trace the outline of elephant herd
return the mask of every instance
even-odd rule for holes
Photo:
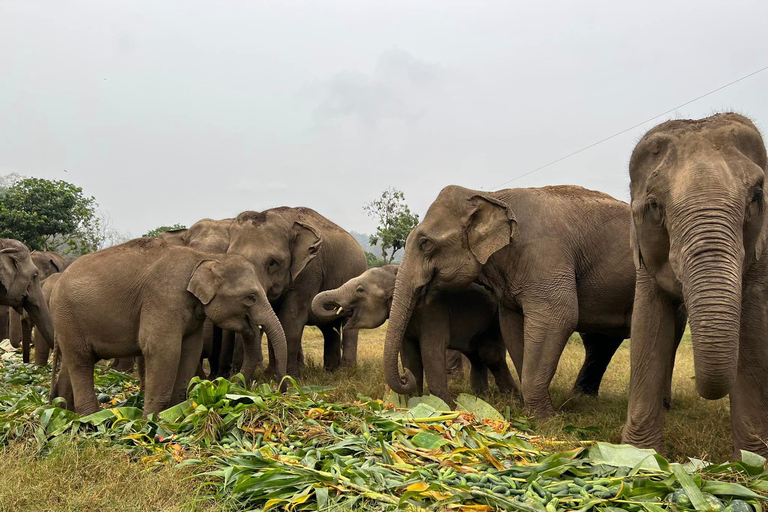
[[[768,217],[765,192],[766,150],[759,131],[747,117],[727,112],[703,119],[667,121],[650,130],[637,144],[629,161],[631,204],[573,185],[483,192],[452,185],[443,189],[407,240],[402,263],[367,270],[365,254],[351,235],[312,209],[286,207],[244,212],[232,219],[199,221],[188,229],[165,232],[156,239],[138,239],[66,262],[51,255],[31,252],[17,240],[0,240],[0,302],[36,328],[36,363],[47,363],[47,344],[55,348],[51,397],[61,396],[81,415],[99,410],[92,383],[94,364],[102,358],[139,359],[147,415],[183,400],[190,377],[205,374],[200,357],[208,357],[211,377],[239,371],[249,380],[262,361],[260,335],[267,334],[269,369],[274,376],[297,375],[303,363],[302,334],[305,325],[317,325],[324,337],[324,366],[328,371],[356,363],[358,330],[376,328],[388,321],[383,357],[386,383],[399,394],[422,393],[425,377],[430,391],[451,403],[447,380],[449,350],[461,351],[471,362],[470,381],[475,393],[487,391],[489,372],[499,390],[520,397],[528,410],[540,419],[555,414],[549,388],[568,338],[577,331],[587,354],[573,390],[596,395],[611,358],[624,339],[631,337],[631,366],[628,413],[622,439],[627,443],[663,451],[663,411],[671,405],[674,357],[686,326],[690,325],[697,391],[708,400],[730,395],[734,458],[744,449],[768,456]],[[519,388],[506,361],[508,353],[519,378]],[[45,259],[60,265],[50,278]]]

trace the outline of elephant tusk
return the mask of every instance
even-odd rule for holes
[[[336,311],[336,315],[339,315],[343,309],[343,307],[339,306],[337,310]]]

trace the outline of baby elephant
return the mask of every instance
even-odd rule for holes
[[[282,328],[268,301],[252,265],[240,256],[203,253],[190,248],[174,246],[158,239],[139,239],[81,257],[61,275],[51,297],[56,342],[62,353],[62,371],[58,381],[51,387],[63,395],[71,387],[75,411],[81,414],[91,414],[99,409],[94,390],[94,364],[100,359],[143,356],[146,370],[144,414],[156,413],[183,400],[190,380],[194,374],[202,351],[202,327],[206,317],[222,328],[251,335],[262,326],[275,350],[278,372],[284,376],[286,369],[286,341]]]
[[[452,403],[448,388],[446,361],[446,349],[457,350],[466,355],[472,364],[470,376],[473,392],[478,394],[488,390],[487,369],[493,374],[498,388],[502,393],[519,392],[506,362],[506,350],[500,333],[497,306],[491,295],[479,286],[474,285],[465,290],[453,292],[440,292],[435,296],[420,300],[416,306],[407,329],[402,352],[403,364],[417,377],[417,393],[423,394],[423,376],[425,372],[430,391],[448,403]],[[320,293],[313,299],[312,312],[319,318],[343,318],[347,329],[376,328],[386,322],[390,312],[398,268],[395,264],[371,269],[336,289]]]

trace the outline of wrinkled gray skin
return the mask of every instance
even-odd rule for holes
[[[425,373],[430,392],[449,404],[453,404],[448,387],[446,353],[448,348],[466,354],[471,364],[470,380],[474,394],[479,394],[488,391],[488,369],[493,374],[499,391],[506,393],[519,392],[506,362],[506,351],[499,327],[497,305],[491,294],[478,285],[470,285],[466,290],[438,292],[433,296],[421,299],[415,307],[407,328],[402,350],[403,364],[416,378],[416,394],[423,395],[423,377]],[[325,291],[317,295],[312,303],[313,314],[319,318],[342,318],[346,328],[369,329],[380,327],[389,316],[398,268],[395,264],[371,269],[334,290]]]
[[[56,341],[62,357],[62,370],[58,381],[54,378],[52,388],[65,395],[68,388],[72,389],[74,408],[79,414],[89,414],[99,409],[94,390],[93,376],[94,364],[100,359],[143,356],[145,367],[145,414],[155,413],[184,399],[188,383],[198,365],[202,348],[202,327],[206,317],[222,328],[251,334],[262,324],[275,351],[279,372],[285,373],[285,336],[253,268],[245,259],[235,256],[204,253],[185,247],[177,247],[156,239],[139,239],[81,257],[60,277],[51,297],[51,310],[56,326]]]
[[[407,370],[402,378],[398,370],[398,353],[420,295],[440,290],[462,290],[475,281],[492,291],[499,303],[501,328],[505,343],[520,374],[524,403],[535,416],[544,417],[554,414],[549,386],[566,342],[574,331],[582,332],[588,355],[576,386],[597,389],[604,370],[621,341],[629,335],[635,276],[629,244],[629,205],[604,194],[573,186],[563,186],[482,192],[450,185],[442,190],[422,221],[410,234],[398,275],[386,338],[384,360],[387,383],[397,393],[407,393],[413,390],[416,380]]]
[[[632,328],[630,396],[627,420],[622,441],[641,447],[664,448],[661,377],[670,373],[676,347],[674,336],[675,313],[682,306],[687,310],[693,346],[696,388],[702,397],[715,400],[730,394],[734,458],[739,458],[742,449],[768,456],[768,343],[764,334],[768,331],[768,257],[765,244],[768,234],[765,191],[766,150],[760,134],[750,120],[737,114],[726,113],[699,120],[668,121],[650,130],[636,146],[630,164],[633,232],[631,239],[638,276]]]
[[[228,254],[240,254],[253,264],[285,331],[288,347],[288,373],[297,376],[301,362],[301,342],[304,325],[317,325],[324,336],[324,365],[327,370],[334,370],[341,365],[354,366],[357,358],[357,330],[347,329],[343,331],[343,341],[339,333],[341,322],[336,319],[329,322],[318,319],[311,313],[311,302],[319,292],[339,287],[348,280],[361,274],[367,269],[365,253],[355,239],[347,232],[310,208],[279,207],[261,212],[243,212],[234,221],[230,230],[230,243]]]
[[[11,239],[0,239],[0,306],[11,306],[18,314],[23,310],[27,312],[30,318],[40,329],[43,340],[53,347],[53,324],[47,304],[43,297],[39,276],[40,272],[33,262],[28,248],[19,241]]]
[[[247,379],[251,379],[256,368],[262,365],[263,359],[260,340],[261,332],[256,333],[256,341],[249,340],[245,343],[236,337],[236,333],[229,331],[224,331],[208,322],[204,332],[204,345],[203,356],[209,358],[210,372],[210,378],[223,377],[229,377],[233,370],[233,356],[236,344],[244,349],[242,366],[234,369],[241,370]],[[187,229],[174,230],[160,233],[157,237],[165,240],[174,245],[180,245],[190,247],[203,252],[221,254],[225,254],[229,248],[230,240],[230,228],[234,219],[230,218],[218,220],[206,218],[197,222]],[[202,366],[198,370],[199,376],[204,376]]]

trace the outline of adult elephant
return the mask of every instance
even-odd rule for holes
[[[260,340],[261,332],[255,333],[256,340],[242,340],[242,335],[231,331],[224,331],[208,321],[204,331],[204,354],[209,360],[211,378],[220,377],[228,377],[233,370],[233,357],[236,345],[243,348],[242,366],[234,369],[242,371],[248,379],[252,376],[256,368],[262,365],[263,359]],[[223,254],[227,252],[230,242],[230,229],[234,219],[230,218],[219,220],[207,218],[200,220],[187,229],[172,230],[160,233],[157,237],[165,240],[174,245],[180,245],[190,247],[203,252],[218,254]]]
[[[476,281],[492,291],[500,304],[500,321],[507,346],[521,374],[522,395],[526,406],[539,418],[554,414],[549,388],[565,344],[574,331],[582,332],[587,356],[576,386],[597,389],[608,362],[629,331],[634,290],[634,271],[629,243],[629,206],[605,194],[574,186],[562,186],[482,192],[451,185],[442,190],[429,209],[423,221],[409,236],[397,280],[385,345],[384,361],[387,383],[397,393],[407,393],[414,388],[414,376],[407,370],[402,378],[399,373],[398,357],[411,315],[421,295],[436,290],[463,289]]]
[[[693,346],[696,389],[704,399],[719,399],[730,393],[734,458],[740,458],[740,449],[768,455],[768,382],[768,343],[764,334],[768,331],[768,254],[768,217],[765,192],[766,150],[761,134],[750,120],[738,114],[724,113],[703,119],[669,121],[650,130],[637,145],[630,160],[632,247],[638,277],[632,326],[630,396],[623,442],[663,450],[663,414],[661,407],[660,377],[670,373],[676,345],[674,338],[674,314],[682,305],[687,310]]]
[[[497,303],[488,291],[477,285],[470,285],[466,290],[438,292],[427,298],[421,298],[415,308],[406,331],[402,352],[403,364],[416,377],[416,394],[423,394],[423,378],[425,373],[430,392],[451,405],[452,401],[448,387],[448,368],[447,353],[451,350],[465,354],[471,363],[470,380],[473,392],[480,395],[488,390],[488,369],[494,376],[496,385],[502,393],[517,392],[517,387],[506,362],[506,351],[499,327]],[[372,329],[381,326],[389,316],[394,292],[398,265],[389,265],[370,269],[336,289],[317,294],[312,303],[313,315],[324,320],[342,319],[345,328]]]
[[[172,246],[160,240],[139,239],[82,257],[61,275],[51,297],[51,311],[56,323],[56,341],[62,357],[62,370],[59,379],[53,378],[52,390],[66,394],[71,387],[75,410],[80,414],[89,414],[99,409],[94,392],[93,370],[95,362],[100,359],[144,356],[145,414],[154,413],[183,400],[190,379],[194,374],[201,354],[203,322],[205,318],[229,330],[251,332],[262,326],[274,348],[279,375],[285,373],[285,339],[281,326],[251,265],[243,258],[232,255],[214,255],[183,247]]]
[[[27,247],[19,241],[12,239],[0,239],[0,305],[10,306],[18,313],[23,310],[27,312],[34,323],[38,325],[44,341],[53,347],[53,324],[47,304],[43,297],[39,277],[40,272],[33,262]]]
[[[341,365],[350,366],[356,364],[358,331],[349,329],[343,332],[343,353],[342,357],[341,322],[336,319],[329,322],[316,318],[311,311],[311,302],[319,292],[339,287],[348,280],[361,274],[368,268],[365,253],[355,239],[345,230],[311,209],[302,207],[280,207],[260,212],[246,211],[237,216],[231,227],[229,253],[242,255],[253,264],[285,331],[288,349],[288,373],[297,376],[300,362],[302,333],[305,325],[317,325],[324,335],[324,365],[327,370],[334,370]]]

